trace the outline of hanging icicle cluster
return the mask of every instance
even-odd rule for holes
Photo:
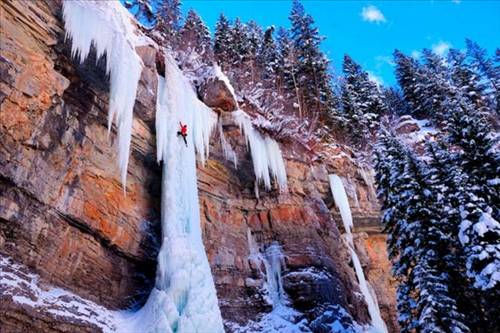
[[[106,71],[110,78],[110,95],[108,119],[108,131],[110,131],[112,123],[116,122],[118,133],[118,161],[121,173],[121,181],[125,188],[132,130],[133,112],[138,84],[142,70],[143,64],[135,49],[140,39],[135,35],[135,27],[133,23],[133,19],[126,9],[117,1],[79,0],[66,0],[63,4],[63,14],[65,25],[66,36],[72,39],[72,55],[82,63],[88,57],[92,44],[96,50],[97,60],[106,54]]]

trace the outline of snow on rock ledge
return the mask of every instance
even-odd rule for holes
[[[107,1],[95,0],[64,0],[63,5],[63,15],[65,23],[66,36],[72,38],[72,55],[82,63],[88,57],[92,44],[96,49],[98,60],[106,53],[106,70],[110,77],[110,97],[108,119],[108,130],[112,129],[111,124],[115,121],[118,128],[118,161],[121,173],[122,183],[125,189],[132,128],[133,112],[138,84],[142,70],[143,64],[134,47],[144,44],[144,38],[136,34],[133,18],[118,0]]]
[[[202,81],[199,88],[200,95],[203,101],[208,107],[219,108],[225,111],[235,111],[238,107],[237,97],[235,91],[226,75],[222,71],[218,65],[214,64],[213,66],[206,69],[202,75]]]

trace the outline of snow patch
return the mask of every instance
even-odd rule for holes
[[[45,312],[68,321],[96,326],[105,333],[109,333],[114,332],[118,321],[120,317],[120,313],[116,311],[111,311],[104,307],[64,289],[41,285],[38,275],[31,273],[27,273],[28,269],[22,265],[14,262],[11,258],[0,255],[0,299],[10,295],[12,300],[16,303],[34,308],[41,312]]]
[[[235,92],[234,88],[230,82],[228,77],[222,72],[222,70],[218,64],[214,63],[212,69],[212,73],[216,78],[225,83],[231,94],[236,103],[237,108],[238,106],[238,99]]]

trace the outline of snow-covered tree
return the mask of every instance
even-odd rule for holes
[[[441,258],[443,265],[442,272],[450,277],[449,287],[453,295],[456,295],[458,311],[464,314],[467,325],[472,331],[479,332],[493,331],[500,322],[499,295],[498,290],[489,290],[485,292],[474,287],[474,279],[470,279],[466,273],[467,269],[466,265],[469,253],[467,247],[463,247],[459,238],[460,227],[467,216],[464,212],[464,207],[477,207],[476,197],[471,194],[467,178],[460,167],[460,161],[456,152],[452,152],[441,142],[434,142],[427,145],[427,152],[429,159],[429,171],[428,178],[433,187],[433,191],[437,193],[437,204],[440,209],[440,219],[446,233],[449,237],[448,251]]]
[[[431,111],[426,109],[425,108],[424,98],[425,88],[425,77],[422,71],[421,65],[413,58],[404,54],[397,49],[394,53],[394,58],[396,66],[395,72],[397,80],[403,92],[404,97],[410,106],[412,111],[412,115],[418,118],[427,117]]]
[[[224,68],[224,67],[229,65],[231,54],[231,28],[229,20],[222,14],[221,14],[216,24],[214,38],[214,54],[220,66]]]
[[[208,58],[210,58],[211,48],[211,39],[210,34],[208,28],[204,23],[199,15],[195,11],[191,9],[188,13],[184,25],[180,30],[181,40],[181,47],[187,49],[196,51],[200,55],[204,55]],[[205,59],[208,61],[211,59]]]
[[[242,23],[240,19],[237,17],[234,23],[230,30],[230,44],[229,46],[230,62],[232,66],[240,66],[244,63],[249,60],[251,47],[247,29],[246,25]]]
[[[377,190],[377,194],[381,201],[383,213],[382,222],[387,233],[387,246],[389,257],[393,263],[393,273],[398,280],[397,297],[398,320],[402,332],[411,332],[416,326],[418,322],[418,317],[416,313],[417,303],[415,296],[415,284],[414,277],[411,273],[416,255],[416,250],[412,243],[410,232],[410,226],[405,219],[406,208],[401,197],[403,192],[405,168],[405,149],[399,141],[384,131],[380,131],[375,153],[376,158],[375,163]]]
[[[168,47],[174,47],[178,41],[179,36],[179,32],[181,28],[182,15],[181,10],[181,4],[180,0],[160,0],[158,6],[156,17],[156,29],[165,39]]]
[[[377,85],[369,79],[368,73],[362,70],[361,66],[355,62],[347,55],[345,55],[343,65],[344,80],[341,89],[343,110],[344,116],[347,120],[348,129],[350,134],[355,140],[356,144],[362,142],[369,137],[370,131],[378,127],[378,121],[381,115],[387,113],[387,107],[380,91]]]
[[[467,38],[466,40],[467,55],[471,58],[473,66],[488,79],[495,90],[499,89],[500,72],[499,67],[494,65],[494,62],[487,56],[487,51],[483,48],[477,43]]]
[[[424,58],[424,66],[422,67],[423,81],[423,88],[421,101],[423,109],[428,110],[428,114],[431,118],[440,123],[446,119],[448,111],[446,103],[447,99],[454,98],[455,88],[450,83],[448,76],[448,70],[445,63],[444,58],[434,53],[428,49],[424,49],[422,53]]]
[[[450,106],[454,109],[448,120],[447,129],[449,142],[459,148],[457,152],[457,160],[464,173],[462,181],[467,187],[462,195],[460,236],[460,240],[467,255],[467,274],[475,280],[475,287],[482,289],[490,289],[499,288],[500,284],[500,222],[500,183],[497,178],[500,173],[500,156],[497,151],[493,149],[494,142],[491,138],[491,132],[486,122],[471,106],[464,98],[460,98],[457,102]]]
[[[458,157],[461,167],[468,176],[471,183],[474,187],[473,190],[476,195],[482,197],[491,207],[495,207],[493,214],[497,220],[500,216],[500,183],[498,175],[500,174],[500,154],[494,148],[495,142],[491,135],[492,131],[484,117],[474,109],[474,108],[464,97],[459,97],[457,101],[450,103],[449,107],[452,111],[448,119],[446,128],[448,135],[448,141],[452,144],[460,148]]]
[[[450,287],[453,281],[446,269],[447,262],[443,260],[449,253],[453,238],[446,225],[440,218],[437,196],[429,180],[429,170],[409,149],[388,134],[382,134],[377,148],[376,163],[378,194],[382,200],[384,212],[383,221],[388,234],[388,249],[393,262],[394,272],[400,283],[398,290],[398,303],[399,321],[403,332],[409,332],[416,330],[420,332],[468,332],[469,328],[464,322],[465,316],[457,308],[457,301]]]
[[[469,39],[466,39],[466,52],[471,61],[471,64],[474,70],[481,75],[488,83],[490,95],[490,98],[493,102],[493,108],[497,114],[500,114],[500,63],[494,58],[493,60],[489,58],[486,50],[477,43]]]
[[[278,51],[274,39],[273,35],[275,27],[271,26],[264,31],[264,36],[257,55],[257,62],[262,70],[262,78],[266,81],[274,81],[275,77],[277,73],[278,65]]]
[[[382,92],[385,103],[387,107],[387,112],[391,115],[396,115],[398,116],[411,114],[411,110],[410,106],[404,97],[402,92],[399,88],[393,87],[383,88]]]
[[[468,98],[471,103],[478,109],[483,109],[486,105],[483,96],[485,93],[485,88],[480,78],[466,61],[466,54],[456,49],[450,49],[448,55],[448,61],[450,69],[450,75],[454,86],[458,89],[460,94]]]
[[[332,106],[332,101],[331,76],[329,72],[329,61],[320,49],[320,44],[323,39],[319,34],[318,30],[314,25],[314,21],[311,15],[307,14],[303,6],[299,0],[294,0],[292,4],[292,9],[289,18],[291,22],[290,36],[293,43],[295,56],[297,60],[296,66],[297,76],[297,85],[302,92],[303,98],[301,102],[301,108],[306,112],[312,113],[317,112],[327,112]]]

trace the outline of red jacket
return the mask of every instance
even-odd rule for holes
[[[180,123],[181,128],[180,133],[181,131],[181,135],[186,136],[187,134],[187,125],[182,125],[182,123]]]

